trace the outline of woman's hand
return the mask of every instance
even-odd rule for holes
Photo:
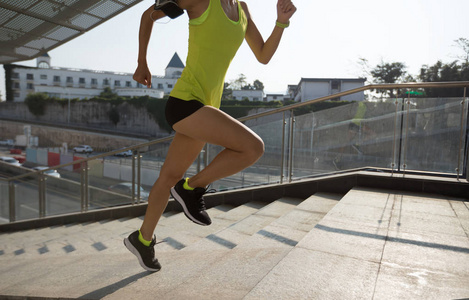
[[[292,0],[278,0],[277,7],[277,21],[284,24],[287,24],[292,16],[296,11],[296,7],[294,5],[291,1]]]
[[[139,83],[148,87],[149,88],[151,88],[151,74],[148,67],[146,63],[144,64],[138,64],[138,66],[133,76],[133,79]]]

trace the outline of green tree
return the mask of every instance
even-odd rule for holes
[[[119,96],[117,94],[112,91],[109,87],[107,87],[100,93],[100,97],[102,98],[109,99],[115,99]]]
[[[44,93],[32,93],[27,95],[25,99],[25,103],[32,114],[36,116],[41,116],[45,114],[47,103],[50,100],[48,95]]]
[[[438,61],[435,65],[431,66],[425,65],[420,69],[419,80],[423,82],[436,82],[459,81],[464,81],[469,80],[469,65],[465,63],[459,65],[457,61],[450,62],[452,63],[445,64],[440,61]],[[424,93],[429,97],[457,97],[462,96],[462,88],[443,89],[427,88]]]
[[[462,55],[457,56],[458,59],[462,60],[464,64],[469,64],[469,39],[464,38],[460,38],[456,40],[455,41],[456,45],[455,46],[462,50],[465,53]]]
[[[239,90],[243,88],[246,84],[247,83],[246,78],[247,77],[243,74],[239,74],[237,79],[236,79],[230,83],[232,89]]]
[[[264,84],[260,81],[257,79],[253,82],[253,86],[255,90],[259,90],[263,91],[264,89]]]
[[[370,72],[373,77],[373,82],[378,84],[391,83],[397,83],[402,82],[404,78],[407,73],[405,64],[400,62],[386,63],[382,62],[379,64]],[[394,97],[394,93],[392,89],[390,90],[378,90],[380,93]]]

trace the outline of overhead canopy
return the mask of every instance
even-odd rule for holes
[[[0,0],[0,64],[6,64],[35,58],[79,36],[142,1],[143,0]]]

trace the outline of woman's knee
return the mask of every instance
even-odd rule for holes
[[[245,152],[249,161],[253,163],[259,159],[264,153],[265,149],[264,143],[260,137],[256,136],[250,141],[250,142],[246,144],[246,147]]]

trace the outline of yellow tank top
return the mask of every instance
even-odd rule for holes
[[[237,22],[233,21],[227,17],[219,0],[211,0],[207,9],[200,17],[189,21],[189,46],[186,66],[170,94],[172,96],[184,100],[197,100],[207,105],[219,108],[224,85],[224,81],[227,70],[233,58],[244,39],[247,26],[247,18],[238,0],[238,4],[239,18]]]

